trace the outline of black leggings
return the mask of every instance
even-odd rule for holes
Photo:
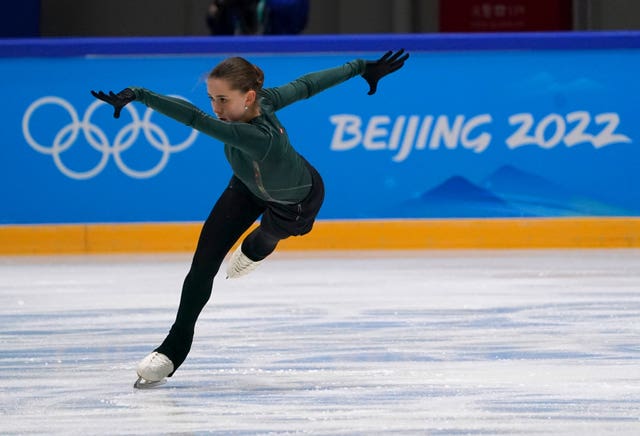
[[[268,203],[256,197],[234,176],[228,186],[217,201],[202,228],[190,270],[184,280],[179,307],[175,321],[164,341],[156,350],[170,358],[174,365],[174,372],[184,362],[191,348],[197,318],[211,296],[214,279],[227,253],[247,229],[264,213],[262,223],[244,239],[241,250],[250,258],[255,261],[263,259],[273,252],[280,240],[292,235],[302,235],[310,231],[324,198],[324,187],[320,175],[310,166],[314,186],[307,198],[300,203],[286,206]],[[293,215],[286,213],[282,211],[298,213]]]

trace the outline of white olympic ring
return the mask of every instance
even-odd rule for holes
[[[117,132],[112,146],[107,136],[101,128],[91,122],[91,118],[97,108],[107,103],[97,100],[89,106],[81,121],[76,110],[69,102],[62,98],[54,96],[45,96],[34,101],[26,110],[22,120],[22,128],[25,141],[35,150],[44,154],[52,155],[55,164],[60,171],[69,178],[84,180],[94,177],[102,171],[108,162],[109,157],[112,153],[115,163],[122,172],[130,177],[140,179],[153,177],[162,171],[168,162],[170,154],[185,150],[194,143],[198,134],[197,130],[192,130],[186,140],[176,145],[172,145],[163,129],[151,121],[151,115],[155,112],[148,107],[141,120],[136,108],[130,104],[124,107],[133,120]],[[70,117],[71,122],[60,129],[49,146],[40,144],[33,136],[30,129],[30,121],[34,111],[46,105],[57,105],[65,109]],[[102,154],[100,160],[93,168],[86,171],[74,171],[62,162],[61,155],[73,145],[77,139],[81,130],[84,138],[91,147]],[[121,154],[132,146],[138,138],[141,130],[149,144],[162,153],[159,162],[149,169],[140,171],[131,168],[124,163]]]

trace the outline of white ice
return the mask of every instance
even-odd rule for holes
[[[467,434],[640,435],[640,250],[438,251],[386,253],[277,253],[251,275],[235,280],[216,279],[213,296],[201,317],[190,357],[166,385],[150,391],[133,390],[136,363],[162,341],[175,316],[181,286],[191,255],[16,257],[0,258],[0,433],[61,435],[208,434],[233,435],[280,434],[362,435]]]

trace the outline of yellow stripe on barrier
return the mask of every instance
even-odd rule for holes
[[[607,248],[640,247],[640,218],[543,218],[541,219],[463,219],[364,221],[333,221],[318,222],[311,233],[303,238],[291,238],[280,242],[279,249],[315,249],[319,250],[362,249],[454,249],[531,248]]]
[[[640,217],[576,217],[570,218],[398,220],[330,221],[321,220],[316,223],[312,232],[306,236],[286,239],[279,244],[279,250],[400,250],[423,249],[568,248],[607,248],[640,247]],[[130,223],[126,224],[105,224],[0,226],[0,255],[27,254],[129,253],[194,251],[202,223]]]

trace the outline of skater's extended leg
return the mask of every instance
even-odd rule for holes
[[[214,278],[224,258],[233,245],[239,238],[256,220],[264,209],[245,188],[233,180],[215,205],[203,226],[190,270],[184,280],[179,307],[175,321],[168,335],[163,342],[155,351],[166,355],[172,362],[174,367],[171,375],[185,360],[190,350],[193,339],[195,325],[198,317],[211,295]]]

